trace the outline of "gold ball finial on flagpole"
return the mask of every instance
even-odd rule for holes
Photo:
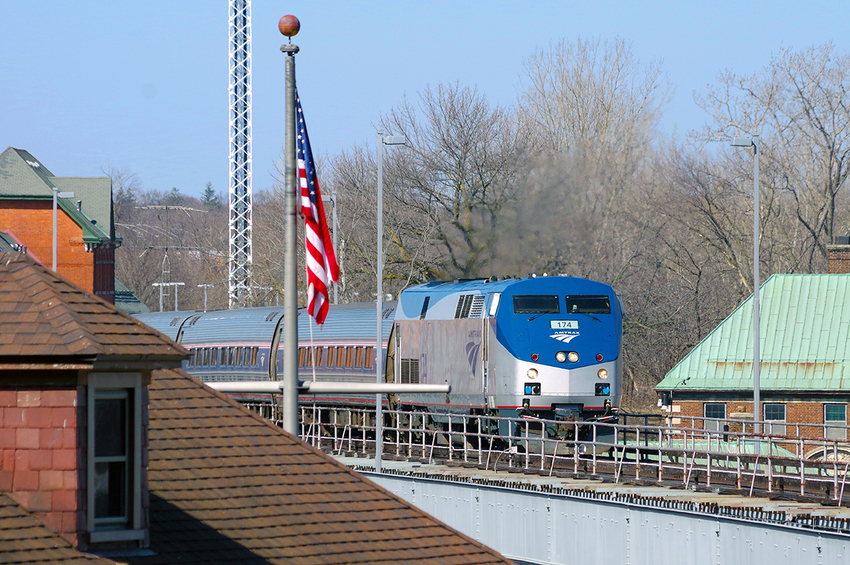
[[[300,29],[300,22],[296,16],[292,15],[285,15],[280,18],[278,27],[281,34],[289,38],[291,43],[291,38],[299,33]]]

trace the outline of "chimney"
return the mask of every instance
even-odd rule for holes
[[[827,245],[827,274],[845,274],[850,273],[850,236],[834,236],[834,240],[832,245]]]

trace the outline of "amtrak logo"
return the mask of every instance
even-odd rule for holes
[[[478,353],[480,349],[480,343],[468,342],[466,345],[466,350],[468,357],[468,363],[472,372],[473,377],[476,373],[477,364],[478,358]]]
[[[550,337],[566,344],[571,343],[569,342],[580,335],[577,333],[575,334],[556,334],[550,335]]]

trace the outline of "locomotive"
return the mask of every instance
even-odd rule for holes
[[[622,370],[622,307],[618,296],[608,284],[566,276],[519,277],[430,282],[403,290],[398,301],[383,304],[382,319],[383,381],[400,383],[449,384],[452,391],[446,395],[408,393],[387,395],[387,406],[426,413],[433,422],[448,422],[451,415],[474,415],[555,420],[590,420],[616,417]],[[140,314],[135,318],[173,338],[193,353],[184,364],[184,370],[203,381],[283,380],[278,368],[283,364],[283,307],[264,307],[204,312],[168,312]],[[323,326],[316,326],[304,310],[299,310],[299,380],[375,383],[377,328],[375,303],[332,305]],[[345,393],[334,395],[302,395],[300,401],[342,407],[374,405],[375,395]],[[502,420],[495,424],[502,435],[510,432]]]

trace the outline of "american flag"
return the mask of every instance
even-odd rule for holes
[[[324,321],[329,307],[328,285],[330,281],[338,282],[338,268],[324,211],[323,204],[300,100],[296,97],[297,123],[297,134],[296,139],[298,167],[301,191],[302,212],[305,218],[306,250],[306,263],[308,275],[308,312],[320,326]]]

